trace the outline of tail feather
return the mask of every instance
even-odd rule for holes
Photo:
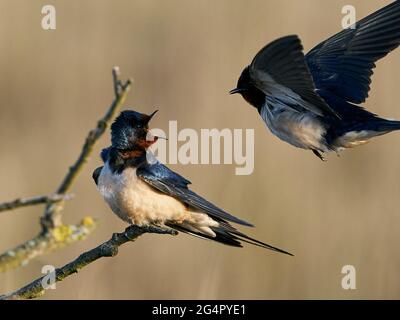
[[[376,129],[374,130],[381,132],[388,132],[398,130],[400,130],[400,121],[383,119],[380,119],[380,121],[377,121],[376,124]]]
[[[281,249],[270,245],[250,237],[238,231],[237,231],[231,235],[235,238],[234,239],[241,241],[257,246],[274,251],[293,256],[293,254]]]
[[[372,136],[376,135],[380,135],[386,133],[396,130],[400,130],[400,121],[384,119],[379,117],[375,117],[370,119],[354,123],[355,122],[350,122],[349,124],[345,124],[341,126],[342,131],[340,135],[345,134],[349,132],[360,132],[364,131],[365,132],[369,131],[372,135]]]
[[[242,247],[241,241],[247,243],[267,249],[289,255],[293,256],[294,255],[286,251],[257,240],[246,235],[240,232],[233,227],[229,224],[225,222],[221,222],[219,227],[210,227],[211,230],[215,232],[215,237],[205,234],[191,230],[190,230],[181,224],[171,222],[167,222],[166,225],[174,229],[200,238],[215,241],[227,245],[235,247]]]
[[[221,234],[216,234],[216,236],[214,237],[198,232],[191,230],[190,230],[186,227],[185,227],[180,224],[178,224],[167,222],[165,225],[176,230],[202,239],[208,240],[212,240],[220,243],[223,244],[236,247],[242,247],[241,243],[231,237],[228,237]]]

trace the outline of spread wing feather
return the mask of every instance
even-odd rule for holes
[[[400,1],[395,1],[387,6],[371,14],[358,22],[353,26],[338,33],[319,44],[306,54],[305,58],[312,75],[316,88],[326,90],[339,97],[349,102],[356,103],[361,103],[365,101],[368,96],[370,88],[371,78],[376,61],[380,59],[399,46],[400,42]]]
[[[321,115],[327,114],[336,115],[329,105],[315,92],[315,87],[303,53],[303,48],[300,39],[295,35],[285,36],[270,43],[260,50],[254,58],[249,68],[250,75],[253,85],[268,96],[279,99],[288,103],[296,104],[316,114]]]

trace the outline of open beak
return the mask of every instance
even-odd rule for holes
[[[138,143],[138,145],[147,149],[148,148],[156,142],[159,138],[159,137],[154,135],[149,131],[148,131],[145,138],[140,140]]]
[[[146,148],[150,147],[152,145],[160,139],[168,140],[167,138],[163,137],[156,136],[154,135],[149,131],[146,136],[145,140],[141,141],[140,145]]]
[[[240,93],[244,91],[245,91],[245,89],[239,88],[235,88],[231,90],[230,89],[229,94],[233,94]]]
[[[168,138],[167,137],[155,136],[157,139],[168,140]]]
[[[148,116],[147,123],[148,123],[159,110],[156,110]]]
[[[148,147],[153,144],[159,139],[169,140],[165,137],[162,137],[153,135],[150,131],[147,132],[146,143],[146,147]],[[148,116],[147,123],[150,122],[150,121],[153,117],[159,110],[155,110],[154,112],[149,115]]]

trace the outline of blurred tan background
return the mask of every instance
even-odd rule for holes
[[[111,67],[119,64],[123,78],[133,76],[134,85],[126,104],[143,113],[161,109],[152,126],[168,130],[168,120],[177,120],[179,128],[255,128],[255,170],[251,176],[234,176],[234,165],[212,165],[170,166],[193,181],[193,189],[223,208],[254,223],[256,228],[243,230],[262,240],[293,252],[295,257],[284,256],[251,246],[235,249],[183,235],[176,237],[145,235],[135,243],[123,246],[118,257],[98,261],[57,285],[57,289],[47,292],[45,299],[221,299],[309,299],[400,298],[400,133],[395,133],[376,139],[368,145],[344,152],[340,158],[330,154],[327,164],[320,161],[311,153],[291,147],[271,135],[255,111],[241,97],[229,95],[242,69],[262,46],[280,36],[297,33],[307,50],[341,29],[341,6],[348,4],[356,6],[358,19],[392,2],[377,0],[307,0],[303,1],[287,0],[228,0],[108,1],[98,0],[68,1],[0,0],[0,178],[0,201],[52,192],[80,151],[85,136],[108,107],[112,99]],[[76,224],[83,216],[92,215],[102,220],[100,227],[88,240],[35,260],[26,267],[0,275],[0,294],[18,288],[39,275],[43,264],[60,266],[73,259],[80,253],[108,239],[112,233],[124,230],[125,224],[112,214],[96,190],[90,174],[100,163],[98,152],[110,142],[107,131],[74,188],[75,198],[65,206],[64,221]],[[378,63],[366,107],[383,116],[400,119],[398,100],[400,77],[400,49]],[[39,230],[38,219],[42,212],[41,206],[0,214],[0,252],[34,236]],[[46,4],[55,5],[57,12],[57,30],[45,31],[41,28],[41,7]],[[341,267],[347,264],[355,265],[357,272],[357,290],[341,289]]]

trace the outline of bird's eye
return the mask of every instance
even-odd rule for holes
[[[143,127],[142,124],[138,124],[137,123],[136,128],[141,129]]]

